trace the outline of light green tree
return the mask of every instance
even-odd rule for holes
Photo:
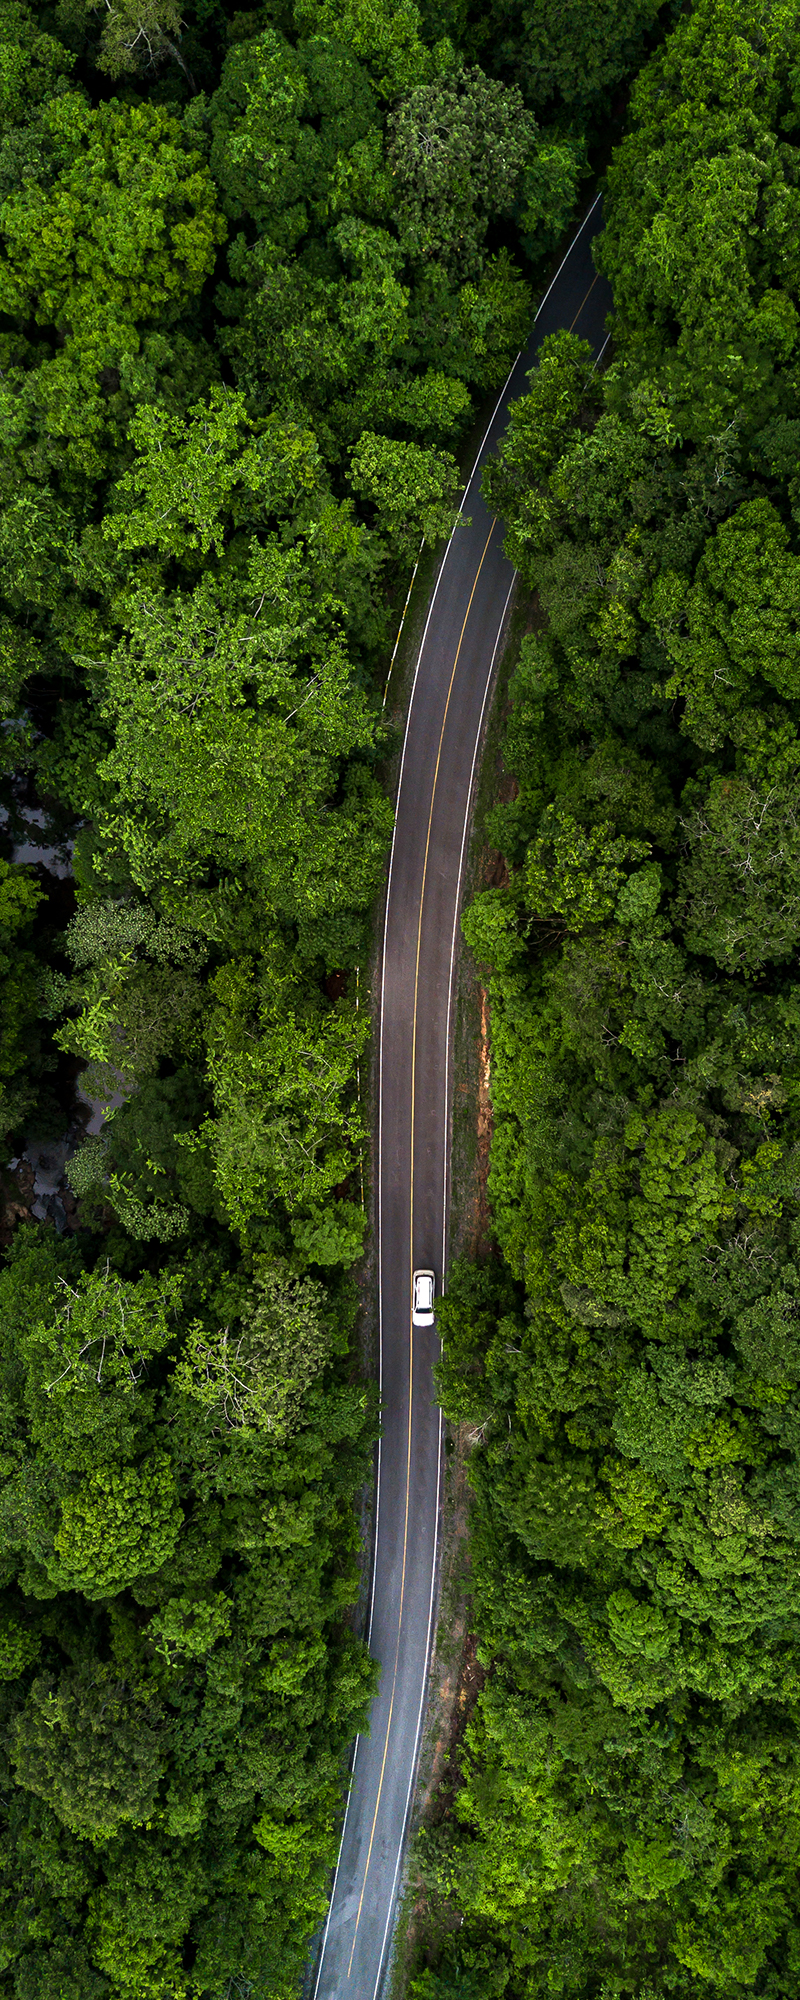
[[[430,75],[433,64],[431,53],[421,37],[421,13],[414,0],[346,0],[342,6],[335,0],[295,0],[294,16],[298,27],[308,35],[326,34],[337,37],[366,66],[381,97],[391,100],[403,95]]]
[[[217,210],[214,185],[199,154],[186,145],[178,122],[160,107],[114,100],[93,109],[79,92],[72,89],[50,98],[40,113],[41,142],[35,167],[0,203],[0,302],[5,312],[51,332],[55,351],[39,359],[32,376],[20,375],[16,385],[33,422],[40,428],[44,412],[51,454],[60,446],[74,472],[95,478],[106,469],[102,443],[110,416],[103,391],[137,364],[149,327],[171,328],[210,275],[226,225]]]
[[[397,553],[406,557],[417,551],[420,535],[431,545],[451,533],[460,518],[456,497],[462,484],[459,467],[452,455],[364,431],[351,455],[350,479],[355,491],[372,501],[377,521]]]
[[[263,1267],[242,1310],[240,1324],[210,1332],[198,1324],[191,1331],[173,1378],[177,1391],[202,1407],[207,1421],[220,1431],[262,1431],[279,1445],[289,1437],[299,1421],[304,1394],[329,1359],[331,1340],[323,1318],[324,1292],[316,1281],[294,1278],[286,1268],[276,1263]]]
[[[54,1539],[54,1554],[48,1566],[52,1580],[62,1589],[77,1590],[90,1600],[114,1596],[141,1576],[158,1571],[175,1551],[183,1521],[171,1462],[166,1453],[156,1453],[139,1465],[101,1466],[85,1475],[76,1491],[64,1495]]]

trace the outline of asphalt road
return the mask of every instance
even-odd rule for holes
[[[431,598],[408,712],[387,893],[381,996],[378,1203],[382,1418],[369,1644],[382,1670],[367,1737],[359,1738],[314,2000],[377,2000],[387,1962],[424,1708],[435,1602],[442,1438],[431,1373],[439,1348],[435,1333],[411,1328],[412,1269],[433,1266],[440,1285],[446,1265],[451,1088],[450,1069],[451,1016],[463,868],[473,787],[484,718],[514,575],[502,551],[503,527],[490,516],[479,493],[480,467],[505,430],[509,400],[526,391],[525,375],[545,334],[569,326],[602,351],[611,290],[593,271],[590,240],[601,224],[599,200],[582,225],[540,308],[529,343],[509,377],[486,434],[462,504],[471,525],[457,529],[445,552]]]

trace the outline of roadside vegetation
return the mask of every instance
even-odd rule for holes
[[[800,986],[800,480],[800,32],[796,6],[781,0],[695,0],[633,86],[627,133],[611,164],[599,263],[615,289],[614,347],[600,378],[584,345],[566,332],[548,340],[484,485],[508,527],[507,546],[542,614],[516,669],[504,756],[518,789],[488,822],[510,880],[475,897],[463,925],[490,984],[494,1127],[489,1188],[496,1243],[482,1263],[461,1263],[440,1310],[446,1345],[439,1382],[447,1413],[471,1434],[473,1619],[487,1680],[469,1728],[450,1809],[419,1843],[428,1925],[413,2000],[567,2000],[789,2000],[800,1992],[797,1861],[800,1844],[800,1274]]]
[[[4,811],[0,887],[0,1129],[5,1138],[0,1306],[0,1664],[3,1774],[0,1879],[0,1992],[10,2000],[285,2000],[296,1992],[336,1846],[344,1751],[366,1711],[373,1669],[347,1618],[359,1587],[355,1500],[367,1472],[378,1412],[357,1363],[355,1272],[364,1244],[358,1080],[367,1026],[357,995],[391,828],[380,701],[392,636],[420,532],[434,545],[457,514],[459,446],[482,399],[500,383],[530,324],[534,288],[580,197],[590,154],[656,21],[656,0],[470,7],[451,0],[300,0],[239,12],[217,0],[61,0],[40,7],[0,0],[0,792]],[[76,1135],[75,1084],[112,1115],[74,1150],[60,1206],[31,1208],[30,1145]],[[72,843],[72,881],[21,856],[35,812],[42,845]]]

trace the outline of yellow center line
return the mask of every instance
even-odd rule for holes
[[[596,273],[588,290],[577,311],[569,329],[570,333],[573,330],[581,313],[589,298],[598,280],[598,274]]]
[[[444,734],[455,677],[466,627],[483,564],[497,521],[493,519],[474,579],[455,654],[442,721],[431,794],[419,907],[414,990],[411,1080],[410,1244],[410,1269],[412,1300],[409,1323],[409,1379],[405,1508],[400,1600],[392,1690],[379,1783],[347,1975],[350,1979],[382,1793],[396,1690],[404,1603],[410,1497],[411,1438],[413,1375],[413,1253],[415,1084],[418,980],[420,960],[422,919],[434,806]]]

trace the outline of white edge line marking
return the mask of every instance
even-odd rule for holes
[[[514,572],[506,598],[497,631],[483,697],[471,768],[461,845],[455,902],[449,973],[444,1105],[445,1147],[445,1209],[443,1217],[442,1256],[442,1280],[446,1269],[448,1153],[449,1118],[448,1113],[449,1069],[449,1047],[455,953],[467,835],[470,823],[475,772],[487,703],[493,680],[495,663],[516,578]],[[439,1407],[439,1440],[434,1552],[432,1568],[425,1664],[422,1681],[414,1750],[403,1822],[403,1834],[398,1851],[373,2000],[377,2000],[378,1991],[385,1967],[386,1942],[394,1912],[398,1879],[406,1836],[411,1795],[416,1775],[430,1664],[438,1548],[438,1529],[441,1480],[441,1455],[443,1414]]]
[[[406,616],[425,544],[425,537],[423,536],[413,568],[392,654],[386,680],[382,701],[382,714],[385,710],[387,697],[395,660],[399,648]]]
[[[313,2000],[316,2000],[322,1971],[330,1924],[333,1910],[335,1893],[343,1851],[346,1827],[353,1793],[353,1782],[360,1739],[360,1735],[355,1738],[352,1762],[350,1766],[348,1792],[338,1854],[331,1889],[326,1920],[314,1990]]]
[[[613,337],[611,333],[609,333],[603,343],[603,345],[595,359],[592,372],[595,372],[599,367],[606,349]]]
[[[438,1530],[441,1478],[442,1434],[443,1419],[440,1407],[438,1417],[437,1483],[434,1547],[432,1567],[425,1663],[422,1681],[414,1750],[405,1805],[402,1834],[399,1844],[373,1995],[373,2000],[377,1999],[384,1972],[387,1940],[394,1915],[398,1879],[405,1843],[411,1795],[415,1780],[429,1669],[437,1568]]]
[[[379,1362],[378,1377],[379,1399],[382,1399],[383,1361],[382,1292],[382,1179],[384,1014],[388,923],[397,827],[397,810],[392,837],[386,895],[381,976],[378,1106],[378,1171],[377,1232]],[[408,739],[416,688],[427,636],[448,554],[460,524],[456,524],[450,535],[439,566],[419,648],[407,713],[396,796],[399,803],[402,787]],[[353,1793],[352,1781],[360,1736],[356,1740],[350,1784],[314,1991],[315,2000],[319,1989],[350,1805]],[[376,1502],[372,1558],[372,1580],[366,1644],[369,1649],[373,1622],[380,1516],[381,1449],[382,1440],[379,1431],[376,1470]],[[463,495],[462,506],[466,502],[492,427],[524,349],[520,349],[503,385],[485,432]],[[581,235],[602,197],[600,190],[589,208],[537,308],[534,325]],[[432,1584],[433,1594],[438,1546],[438,1487],[437,1483],[437,1527]],[[405,1824],[398,1854],[395,1882],[405,1840]],[[428,1677],[426,1664],[423,1692]],[[480,743],[480,729],[476,741]]]

